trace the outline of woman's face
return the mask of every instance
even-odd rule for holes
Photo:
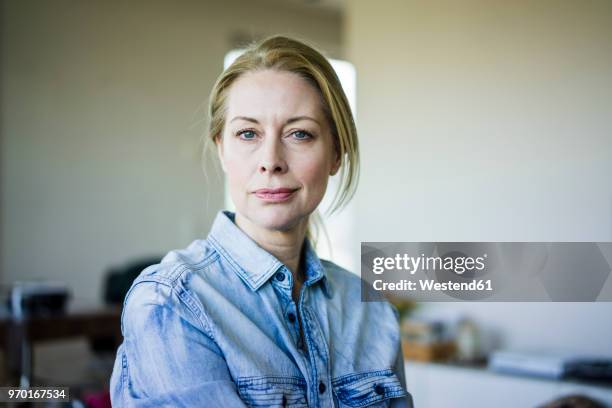
[[[303,222],[316,208],[324,196],[329,176],[337,172],[340,162],[335,151],[330,128],[323,111],[321,96],[317,90],[299,75],[290,72],[267,69],[243,74],[230,87],[227,100],[225,124],[221,140],[217,143],[218,153],[229,183],[230,193],[238,213],[259,227],[271,230],[288,230]]]

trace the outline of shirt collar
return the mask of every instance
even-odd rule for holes
[[[267,281],[284,265],[274,256],[261,247],[235,224],[235,213],[227,210],[218,211],[207,240],[233,265],[236,272],[243,281],[254,291],[258,289]],[[308,238],[305,238],[303,249],[305,272],[305,285],[309,286],[321,280],[326,296],[331,296],[331,289],[325,274],[325,269]]]

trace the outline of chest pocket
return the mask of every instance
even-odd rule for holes
[[[340,408],[349,407],[353,408],[360,407],[388,407],[390,403],[390,399],[402,397],[410,395],[402,388],[400,381],[391,369],[387,369],[346,375],[335,379],[332,382],[334,392],[340,404]]]
[[[236,382],[239,395],[246,405],[250,407],[286,407],[307,408],[306,389],[306,383],[304,379],[295,377],[272,377],[258,377],[238,378]]]

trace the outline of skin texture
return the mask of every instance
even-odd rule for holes
[[[236,208],[236,224],[263,248],[275,256],[289,268],[294,278],[293,296],[296,301],[302,281],[299,269],[301,252],[309,216],[317,207],[325,194],[329,177],[338,171],[340,162],[335,149],[329,124],[324,114],[321,96],[317,89],[295,73],[267,69],[243,74],[229,87],[225,125],[221,139],[217,141],[217,152],[228,181],[231,196]],[[289,200],[278,203],[265,202],[253,193],[260,188],[298,188]],[[292,118],[305,116],[313,119],[288,121]],[[253,121],[237,117],[249,117],[258,122]]]

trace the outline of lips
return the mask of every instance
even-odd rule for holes
[[[279,202],[284,201],[289,199],[297,189],[287,188],[279,188],[271,189],[265,188],[263,189],[259,189],[254,192],[257,197],[265,201],[270,202]]]
[[[286,193],[290,193],[298,189],[284,188],[269,189],[263,188],[265,189],[260,189],[255,191],[255,193],[260,194],[273,194]]]

